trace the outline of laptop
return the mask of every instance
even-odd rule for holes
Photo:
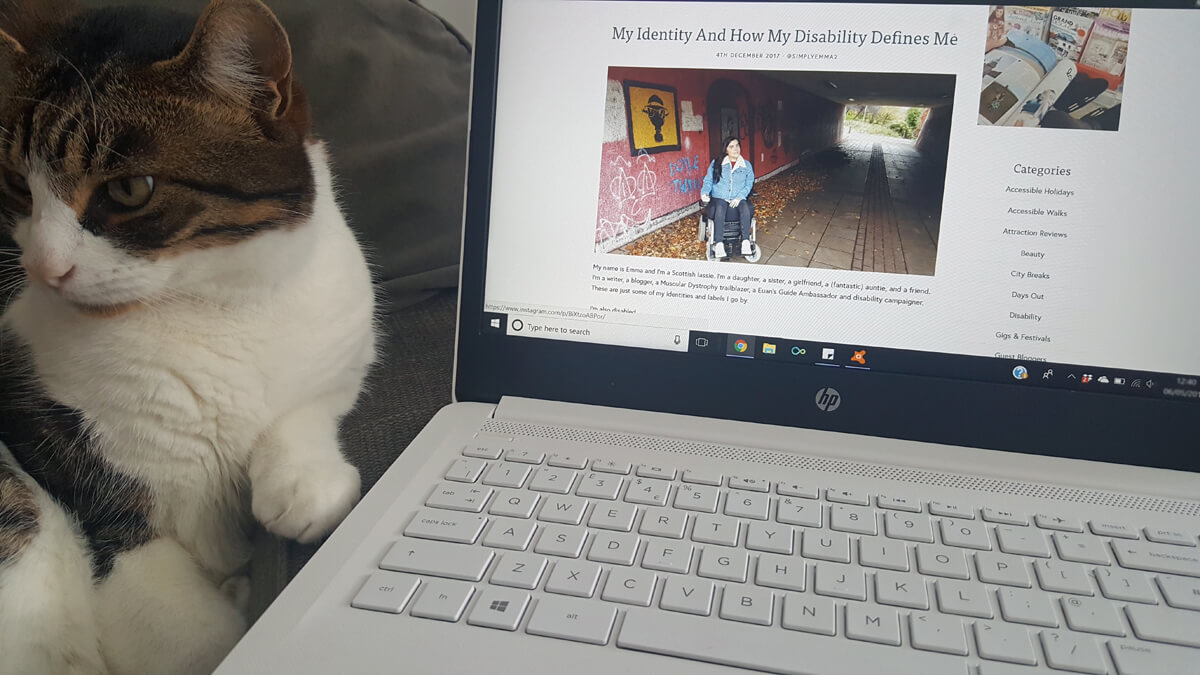
[[[1200,673],[1200,282],[1194,194],[1198,182],[1200,11],[1183,8],[510,0],[479,5],[453,404],[439,412],[236,647],[218,673],[728,673],[1030,675],[1037,673]]]

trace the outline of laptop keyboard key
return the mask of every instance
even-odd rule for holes
[[[997,526],[996,531],[997,541],[1001,551],[1005,553],[1043,558],[1050,558],[1050,552],[1043,533],[1036,529],[1027,527],[1005,526]]]
[[[751,550],[790,555],[793,551],[794,530],[791,526],[774,523],[751,522],[748,526],[745,548]]]
[[[967,520],[971,520],[975,518],[973,509],[963,504],[937,501],[929,501],[929,512],[931,515],[955,518]]]
[[[534,535],[536,527],[534,522],[526,520],[520,520],[494,519],[482,542],[484,546],[514,550],[523,550],[527,549]]]
[[[388,571],[377,571],[370,576],[350,604],[356,608],[391,613],[401,613],[420,584],[419,577]]]
[[[723,619],[766,626],[772,625],[773,620],[773,595],[770,590],[753,586],[734,585],[724,587],[719,617]]]
[[[876,537],[864,537],[859,540],[859,563],[865,566],[907,572],[910,568],[908,546],[904,543]]]
[[[707,513],[716,513],[720,494],[720,489],[708,486],[681,485],[677,491],[673,504],[675,508]]]
[[[656,506],[666,506],[671,483],[662,480],[649,478],[637,478],[631,482],[625,496],[625,501],[632,503]]]
[[[539,464],[543,462],[545,458],[545,453],[539,451],[528,449],[518,449],[514,448],[508,450],[505,454],[506,461],[530,464]]]
[[[587,531],[583,528],[560,525],[550,525],[542,528],[542,532],[534,549],[536,553],[571,558],[578,558],[582,552]]]
[[[838,504],[834,504],[830,510],[830,528],[839,531],[870,535],[875,535],[877,531],[875,513],[871,508]]]
[[[1119,565],[1125,568],[1164,573],[1200,577],[1200,551],[1194,548],[1188,548],[1167,544],[1120,541],[1111,542]]]
[[[1051,535],[1060,559],[1067,561],[1093,564],[1098,565],[1111,565],[1111,558],[1107,548],[1102,540],[1092,535],[1056,532]]]
[[[1152,542],[1194,547],[1197,545],[1194,537],[1177,530],[1146,527],[1144,531],[1146,539]]]
[[[592,561],[629,566],[633,564],[639,547],[639,538],[634,534],[599,532],[594,537],[587,558]]]
[[[1140,539],[1137,529],[1124,524],[1119,524],[1102,521],[1091,521],[1088,526],[1094,534],[1104,536],[1127,539]]]
[[[999,509],[991,507],[986,507],[981,510],[983,520],[993,523],[1023,526],[1030,524],[1028,518],[1023,514],[1003,509]]]
[[[546,558],[540,556],[522,553],[505,553],[500,558],[490,579],[490,583],[499,585],[530,590],[535,589],[540,582],[543,573],[547,564]]]
[[[1051,628],[1059,628],[1059,622],[1049,595],[1038,591],[1012,588],[1001,588],[997,593],[1002,616],[1005,621],[1024,624],[1044,626]]]
[[[1026,561],[1018,556],[1000,553],[980,552],[975,555],[977,568],[980,582],[1026,588],[1031,588],[1032,584]]]
[[[783,600],[783,610],[780,624],[786,629],[831,636],[836,634],[836,608],[833,600],[809,594],[785,593]]]
[[[1197,671],[1198,660],[1195,650],[1167,645],[1129,641],[1110,641],[1108,646],[1119,675],[1144,675],[1183,674],[1194,675]]]
[[[636,474],[638,477],[649,478],[655,478],[670,481],[675,479],[677,472],[676,468],[642,464],[637,467]]]
[[[1125,570],[1117,568],[1102,568],[1095,571],[1102,595],[1108,599],[1151,604],[1157,604],[1158,600],[1146,575],[1140,572]]]
[[[1034,566],[1041,586],[1043,590],[1090,596],[1094,594],[1091,582],[1086,568],[1079,564],[1052,560],[1037,561]]]
[[[1125,610],[1132,626],[1134,634],[1140,639],[1192,647],[1200,647],[1200,614],[1187,611],[1144,606],[1127,606]]]
[[[625,532],[631,531],[638,511],[637,507],[631,504],[623,503],[599,503],[593,510],[588,522],[589,527]]]
[[[499,460],[503,454],[504,448],[500,445],[487,442],[476,442],[476,443],[465,445],[462,453],[464,456],[489,460]]]
[[[900,646],[899,614],[896,610],[871,603],[851,603],[845,608],[846,638],[895,646]]]
[[[885,536],[890,538],[923,543],[933,543],[934,539],[931,521],[929,517],[922,514],[895,512],[889,512],[885,517]]]
[[[547,462],[548,466],[579,470],[583,470],[587,468],[589,462],[588,458],[580,455],[557,453],[551,453],[547,458]]]
[[[876,499],[876,503],[878,507],[884,509],[918,513],[922,512],[922,502],[919,500],[895,496],[879,495]]]
[[[537,470],[528,485],[529,490],[559,494],[569,494],[578,475],[574,470],[551,467],[544,467]]]
[[[527,519],[531,517],[540,499],[539,495],[518,490],[506,489],[498,492],[488,512],[493,515]]]
[[[742,491],[732,491],[727,494],[724,513],[729,516],[759,520],[767,520],[770,512],[770,497],[765,494]]]
[[[754,492],[770,492],[771,481],[761,477],[730,476],[728,480],[728,487],[732,490],[738,490]]]
[[[530,593],[520,590],[491,586],[482,591],[467,619],[467,624],[511,631],[515,631],[519,625],[530,600]]]
[[[466,607],[475,590],[473,586],[459,582],[440,580],[433,580],[425,583],[419,597],[412,607],[411,614],[413,616],[451,622],[458,621]]]
[[[598,460],[592,462],[592,470],[597,472],[626,475],[630,473],[632,469],[632,463],[616,460]]]
[[[1200,611],[1200,580],[1181,577],[1164,576],[1158,578],[1158,583],[1167,604],[1172,607]]]
[[[646,508],[638,531],[642,534],[677,539],[683,539],[689,517],[686,513],[672,509]]]
[[[693,547],[691,543],[655,539],[650,539],[647,544],[641,567],[645,569],[686,574],[689,570]]]
[[[679,577],[671,576],[666,579],[663,594],[660,600],[660,607],[666,610],[706,616],[711,614],[712,601],[715,587],[712,581],[690,577]],[[665,618],[662,614],[655,615]]]
[[[579,525],[582,521],[584,512],[588,503],[585,499],[570,497],[559,497],[547,497],[544,501],[538,516],[538,520],[546,522]]]
[[[826,499],[831,502],[846,504],[865,506],[869,506],[871,502],[870,496],[865,492],[831,488],[826,490]]]
[[[1060,631],[1043,631],[1041,636],[1048,666],[1054,669],[1094,675],[1106,675],[1108,670],[1101,647],[1094,638]]]
[[[909,622],[911,642],[913,648],[962,656],[966,656],[968,653],[963,622],[957,618],[934,613],[911,613]]]
[[[509,462],[500,462],[491,465],[484,476],[482,484],[498,487],[521,488],[533,468],[528,465]]]
[[[1122,621],[1119,615],[1117,606],[1100,599],[1083,597],[1061,598],[1064,617],[1068,628],[1075,631],[1123,637],[1127,634]]]
[[[472,483],[476,481],[487,466],[487,463],[479,459],[457,459],[446,473],[444,478],[454,481]]]
[[[722,473],[702,470],[689,470],[684,471],[682,478],[683,483],[688,483],[720,487],[724,481]]]
[[[480,581],[494,557],[493,551],[440,542],[405,538],[394,544],[380,563],[379,567],[386,570],[472,581]]]
[[[486,518],[465,513],[432,509],[421,509],[414,516],[404,531],[405,536],[426,539],[468,544],[475,542],[487,522]]]
[[[982,523],[976,521],[956,519],[943,519],[941,523],[942,540],[944,544],[951,546],[981,550],[992,550],[992,545],[989,536],[987,527]]]
[[[780,499],[778,504],[776,520],[781,523],[816,528],[822,527],[822,506],[820,502],[802,498],[786,497]]]
[[[814,591],[820,595],[828,596],[861,601],[866,600],[866,579],[864,571],[857,566],[845,565],[836,565],[825,563],[815,563],[814,584]]]
[[[1034,518],[1036,526],[1040,528],[1060,531],[1081,533],[1084,531],[1082,523],[1077,519],[1056,514],[1052,514],[1038,513]]]
[[[613,569],[609,571],[601,598],[606,601],[637,605],[648,607],[651,603],[657,580],[657,575],[652,572],[636,569]]]
[[[564,598],[541,597],[533,609],[526,631],[531,634],[600,645],[606,644],[616,617],[616,608],[599,603],[581,601]]]
[[[806,566],[805,560],[791,556],[766,554],[759,556],[756,567],[755,583],[761,586],[801,592],[805,590]]]
[[[917,568],[919,573],[927,575],[961,579],[965,580],[971,578],[963,550],[937,545],[917,545]]]
[[[580,497],[608,500],[616,500],[624,481],[620,476],[603,473],[588,473],[581,480],[575,494]]]
[[[975,583],[943,579],[938,579],[936,583],[939,608],[945,613],[979,618],[990,619],[994,617],[990,599],[990,595],[986,586]]]
[[[808,499],[819,499],[819,492],[818,488],[814,486],[784,481],[779,481],[776,487],[777,493],[781,496],[798,497]]]
[[[589,598],[594,594],[601,572],[601,567],[594,563],[583,561],[564,561],[557,561],[544,587],[547,592]]]
[[[875,600],[883,604],[925,610],[929,609],[930,605],[924,578],[918,575],[910,573],[899,573],[882,571],[875,573]]]
[[[992,622],[978,622],[974,625],[979,656],[985,659],[1027,665],[1036,665],[1038,661],[1029,631],[1021,626]]]
[[[478,513],[482,511],[493,491],[491,488],[462,483],[444,482],[437,485],[426,502],[426,506],[437,508]]]
[[[699,543],[708,543],[731,547],[737,545],[739,533],[740,523],[735,519],[726,516],[698,515],[693,530],[692,540]]]
[[[806,530],[801,533],[802,537],[801,554],[807,558],[843,563],[850,563],[850,543],[849,538],[846,534],[824,530]]]
[[[746,581],[748,565],[748,555],[745,551],[729,550],[718,548],[707,548],[702,551],[697,574],[702,577],[731,581],[741,583]]]
[[[878,671],[881,665],[894,661],[898,657],[894,647],[860,642],[851,648],[838,649],[837,658],[823,659],[817,671],[814,662],[801,655],[825,653],[831,648],[828,638],[804,633],[768,630],[755,626],[677,614],[663,614],[631,607],[618,634],[616,643],[618,647],[786,675],[812,675],[815,671],[825,675],[860,675]],[[914,652],[904,654],[906,671],[926,675],[965,675],[961,659],[925,652]]]

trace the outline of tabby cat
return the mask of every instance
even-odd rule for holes
[[[0,242],[6,233],[16,245],[0,255],[0,273],[17,272],[14,288],[0,287],[0,304],[12,297],[0,324],[0,461],[0,673],[209,673],[244,632],[251,516],[273,533],[311,543],[342,520],[360,496],[360,479],[338,449],[338,421],[353,406],[375,352],[373,292],[364,256],[336,203],[326,151],[310,130],[310,108],[294,73],[288,37],[273,13],[257,0],[213,0],[198,19],[170,11],[128,8],[84,9],[70,0],[0,0]]]

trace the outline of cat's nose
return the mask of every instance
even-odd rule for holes
[[[26,265],[28,273],[36,279],[55,289],[61,288],[75,272],[75,265],[69,262],[42,261]]]

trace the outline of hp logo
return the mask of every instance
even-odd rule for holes
[[[816,406],[821,410],[825,412],[832,412],[838,409],[842,400],[839,392],[835,389],[830,387],[820,389],[816,394],[815,399]]]

